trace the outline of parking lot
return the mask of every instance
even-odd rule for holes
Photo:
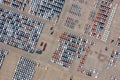
[[[1,68],[4,61],[5,56],[8,54],[8,51],[1,49],[0,50],[0,68]]]
[[[99,77],[96,80],[110,80],[111,77],[115,75],[118,76],[119,76],[119,64],[120,66],[119,58],[117,63],[108,69],[106,69],[106,67],[109,62],[113,50],[120,50],[119,46],[116,45],[119,43],[119,39],[120,31],[119,33],[120,27],[119,28],[120,23],[119,22],[120,6],[117,7],[115,16],[113,18],[110,29],[110,33],[106,42],[104,42],[100,40],[85,34],[84,35],[85,29],[85,25],[89,22],[88,17],[89,19],[90,10],[91,12],[94,6],[93,1],[94,3],[97,0],[92,0],[93,2],[92,2],[88,1],[87,6],[85,2],[81,3],[82,2],[78,3],[80,1],[78,0],[72,0],[68,2],[64,4],[64,6],[58,21],[58,23],[55,23],[55,20],[51,18],[51,20],[50,21],[46,20],[43,20],[42,18],[29,14],[22,12],[18,11],[19,12],[20,12],[20,16],[22,14],[26,16],[31,19],[35,17],[35,21],[41,22],[45,22],[45,24],[43,28],[42,33],[40,33],[40,36],[37,42],[35,50],[38,49],[43,50],[45,42],[46,44],[47,42],[47,46],[45,50],[41,54],[33,53],[35,54],[30,54],[26,51],[9,45],[5,45],[7,38],[5,38],[5,44],[4,42],[0,42],[0,46],[1,48],[9,51],[9,53],[4,59],[3,65],[2,66],[0,70],[0,80],[10,80],[13,78],[15,71],[16,67],[21,56],[25,57],[36,62],[35,71],[33,78],[33,80],[57,80],[55,79],[62,80],[70,80],[70,76],[73,75],[73,80],[95,80],[95,78],[95,77]],[[93,41],[95,44],[90,49],[87,54],[83,54],[82,56],[83,57],[79,59],[77,55],[76,56],[72,62],[72,63],[70,66],[70,68],[66,68],[57,64],[52,63],[50,60],[57,48],[61,48],[60,47],[58,44],[60,44],[60,37],[64,32],[71,33],[72,35],[72,33],[79,36],[83,36],[89,41],[87,42]],[[67,18],[67,17],[74,18],[77,20],[78,20],[78,22],[74,27],[74,29],[69,28],[64,25]],[[73,3],[80,6],[81,10],[80,12],[81,16],[77,16],[73,14],[69,13],[69,9],[70,10]],[[85,66],[83,66],[86,71],[86,73],[85,74],[84,70],[82,74],[80,71],[77,71],[80,64],[80,63],[84,64],[82,59],[85,58],[84,65]],[[93,76],[89,77],[87,71],[91,70],[92,69],[96,69],[96,73],[98,74],[93,74]],[[18,10],[10,8],[7,6],[3,6],[2,4],[2,6],[7,8],[9,11],[18,12],[16,11]],[[61,53],[62,57],[60,55],[60,57],[62,61],[65,59],[61,58],[67,56]],[[51,27],[53,27],[53,30],[54,32],[51,36]],[[10,33],[11,28],[7,28],[8,32]],[[120,2],[115,0],[114,3],[115,4]],[[43,42],[43,46],[40,46],[41,42]],[[61,40],[63,43],[67,41]],[[62,51],[66,51],[68,49],[66,49]],[[2,35],[4,35],[3,32],[2,30]],[[7,26],[10,24],[6,25],[5,23],[5,26]],[[110,42],[113,40],[114,40],[112,43]],[[61,38],[64,38],[65,36],[64,37],[62,36]],[[71,41],[74,39],[70,39]],[[106,48],[107,46],[107,50],[106,52]],[[13,22],[15,20],[14,18]],[[17,37],[16,34],[15,37]],[[88,0],[83,0],[86,1]],[[33,28],[36,29],[38,28]],[[68,42],[71,43],[73,42]],[[8,67],[9,65],[9,69]]]
[[[29,59],[24,57],[20,57],[17,65],[15,71],[13,78],[13,80],[23,79],[24,80],[31,80],[32,79],[35,72],[35,67],[36,63],[33,61]]]
[[[36,16],[49,20],[55,15],[59,18],[60,15],[65,2],[65,0],[57,0],[47,1],[41,0],[43,1],[36,0],[32,0],[30,4],[30,8],[29,13]]]
[[[26,16],[22,15],[18,13],[16,13],[12,11],[5,9],[1,7],[0,9],[1,13],[0,15],[1,21],[0,26],[1,24],[0,31],[0,42],[2,42],[15,47],[18,48],[22,49],[31,53],[35,52],[34,51],[39,38],[40,34],[41,33],[44,26],[44,23],[43,22],[39,22]]]

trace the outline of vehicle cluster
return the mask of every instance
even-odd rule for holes
[[[15,71],[13,78],[13,80],[32,80],[33,74],[34,76],[35,69],[35,65],[37,64],[33,61],[29,59],[24,57],[20,57],[20,59],[19,60],[16,68]]]
[[[40,17],[44,19],[50,20],[54,15],[57,15],[58,19],[60,15],[60,14],[62,11],[63,5],[64,7],[65,0],[32,0],[30,6],[30,12],[29,10],[30,14]]]
[[[73,62],[75,57],[78,56],[76,57],[81,58],[81,54],[85,51],[88,45],[86,44],[88,44],[88,40],[84,38],[80,37],[77,36],[77,35],[70,33],[71,34],[64,32],[60,37],[59,44],[57,50],[52,54],[54,54],[51,59],[52,62],[56,63],[65,67],[71,67],[71,65]]]
[[[0,68],[1,68],[5,57],[8,53],[8,51],[1,49],[0,50]]]

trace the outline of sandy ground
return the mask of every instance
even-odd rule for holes
[[[0,43],[0,47],[1,49],[5,49],[9,51],[9,53],[5,58],[1,69],[0,70],[0,80],[12,80],[13,74],[20,56],[23,56],[35,61],[37,64],[41,64],[40,65],[38,68],[36,65],[35,69],[35,73],[33,77],[33,80],[70,80],[70,76],[73,75],[73,80],[109,80],[112,75],[115,75],[120,76],[120,70],[119,65],[120,67],[120,63],[119,61],[116,65],[116,67],[111,67],[110,69],[106,70],[106,66],[110,57],[111,52],[116,49],[119,50],[120,50],[120,48],[116,46],[116,43],[110,43],[113,38],[116,42],[117,39],[120,35],[120,26],[119,28],[120,22],[120,15],[119,17],[120,11],[120,4],[119,6],[120,1],[116,0],[114,2],[115,5],[116,3],[119,5],[117,9],[116,13],[113,19],[110,30],[111,31],[107,41],[106,43],[89,36],[90,35],[84,35],[84,26],[89,22],[88,19],[90,11],[93,10],[94,4],[93,2],[96,0],[92,0],[92,1],[87,3],[87,5],[83,3],[84,4],[81,4],[72,0],[66,0],[66,2],[64,6],[59,20],[57,24],[55,24],[55,18],[54,18],[50,21],[45,20],[29,14],[28,15],[27,10],[23,12],[1,4],[0,5],[1,6],[14,11],[36,19],[41,21],[45,22],[45,26],[43,30],[37,45],[36,49],[43,49],[43,45],[41,48],[40,43],[42,42],[47,43],[47,46],[45,51],[40,55],[35,53],[33,54],[28,53],[24,51],[2,43]],[[69,69],[63,68],[63,67],[56,64],[50,62],[50,59],[53,54],[52,53],[56,50],[58,43],[59,37],[61,33],[66,32],[64,31],[74,33],[81,36],[81,35],[85,37],[89,40],[92,40],[96,42],[96,45],[92,47],[85,63],[85,67],[86,69],[95,68],[100,72],[99,77],[96,79],[93,77],[89,77],[76,71],[79,63],[79,61],[77,58],[74,62],[74,65],[71,66],[73,67]],[[76,17],[72,15],[68,12],[71,6],[71,4],[76,4],[80,5],[81,9],[81,17]],[[79,20],[78,24],[76,25],[74,29],[70,29],[65,26],[64,25],[66,18],[69,17],[69,16],[78,20]],[[53,26],[54,28],[54,34],[52,35],[50,35],[50,27]],[[104,56],[104,59],[101,61],[99,58],[100,55]],[[105,51],[105,47],[108,46],[108,51]],[[77,26],[80,25],[81,25],[81,27]],[[27,9],[29,9],[28,6]]]

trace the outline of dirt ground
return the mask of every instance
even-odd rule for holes
[[[116,46],[116,42],[117,39],[120,35],[120,15],[119,17],[120,11],[120,1],[118,0],[114,0],[114,1],[113,5],[118,4],[118,6],[110,28],[110,34],[108,38],[107,42],[102,42],[102,41],[89,36],[89,35],[84,34],[84,27],[89,21],[88,19],[90,11],[94,9],[94,4],[95,0],[87,1],[89,2],[80,4],[82,3],[77,2],[77,0],[66,0],[63,10],[60,16],[59,20],[57,24],[55,24],[55,18],[54,18],[50,21],[45,20],[32,15],[27,13],[27,10],[26,10],[23,12],[16,9],[11,8],[11,7],[0,4],[0,6],[14,11],[36,19],[41,21],[45,22],[45,25],[43,30],[40,36],[36,49],[43,49],[43,45],[41,48],[40,43],[42,42],[47,43],[47,45],[46,49],[41,55],[39,54],[33,53],[35,54],[28,53],[24,51],[13,47],[2,43],[0,41],[0,49],[5,49],[9,51],[8,55],[6,55],[1,69],[0,70],[0,80],[12,80],[13,75],[18,61],[21,55],[35,61],[38,64],[36,65],[41,65],[35,67],[35,73],[33,77],[33,80],[70,80],[70,77],[73,76],[73,80],[110,80],[111,76],[116,75],[119,77],[120,75],[120,67],[119,69],[120,63],[120,59],[118,62],[116,65],[116,66],[109,68],[111,69],[106,69],[106,65],[108,64],[108,60],[110,59],[111,52],[114,50],[120,50],[120,47],[118,47]],[[58,42],[60,34],[64,32],[74,33],[77,35],[86,37],[88,40],[92,40],[95,41],[96,45],[91,48],[86,61],[85,63],[85,67],[86,69],[95,68],[100,73],[98,76],[98,78],[86,76],[86,75],[79,72],[77,70],[79,64],[79,60],[75,60],[74,63],[76,64],[72,65],[72,68],[68,69],[65,68],[56,64],[50,62],[51,56],[54,54],[52,54],[56,49],[58,45]],[[68,12],[71,6],[71,4],[75,4],[80,5],[81,9],[81,15],[80,17],[76,17],[72,15]],[[76,25],[74,29],[71,29],[65,26],[64,25],[67,17],[71,17],[76,19],[79,21]],[[52,35],[50,35],[50,27],[54,27],[54,34]],[[114,43],[111,43],[112,38],[113,39],[116,41]],[[107,46],[108,47],[108,51],[105,51],[105,47]],[[102,60],[98,57],[103,56],[103,58]],[[26,9],[29,9],[29,5],[28,7]],[[78,26],[81,25],[80,27]]]

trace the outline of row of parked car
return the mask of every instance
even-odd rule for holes
[[[58,16],[59,17],[65,2],[65,0],[32,0],[30,6],[30,12],[29,10],[30,14],[40,17],[44,19],[50,20],[56,13]]]
[[[116,65],[116,64],[118,61],[120,57],[120,50],[113,50],[110,58],[108,62],[108,67],[107,65],[108,68],[112,66]]]
[[[105,42],[107,41],[110,31],[110,29],[112,22],[114,16],[118,6],[118,4],[116,4],[112,9],[112,10],[109,17],[106,27],[101,40]]]
[[[37,64],[33,61],[29,59],[24,57],[20,57],[19,61],[18,62],[17,66],[14,73],[13,80],[32,80],[33,74],[34,76],[35,69],[35,65]]]
[[[113,0],[104,0],[106,1],[101,1],[99,5],[98,10],[95,17],[94,17],[92,26],[90,26],[92,27],[88,29],[90,29],[90,33],[89,35],[95,37],[99,39],[101,39],[102,35],[102,34],[105,30],[105,28],[109,19],[110,13],[112,6],[112,4]],[[106,38],[109,33],[109,31],[106,31],[105,35],[106,34],[104,37],[106,40]],[[88,31],[89,31],[89,30],[85,29]]]
[[[81,55],[80,61],[77,71],[83,74],[86,74],[88,76],[92,76],[93,74],[93,69],[91,69],[89,70],[84,67],[88,54],[86,51],[85,54]]]
[[[8,53],[8,51],[1,49],[0,50],[0,68],[1,68],[5,57]]]
[[[117,46],[120,47],[120,37],[119,35],[117,42]]]
[[[86,1],[84,0],[74,0],[79,2],[81,3],[84,3]]]
[[[7,9],[5,9],[1,7],[0,10],[0,42],[2,42],[15,47],[18,48],[19,48],[28,52],[33,53],[37,44],[38,40],[44,26],[44,22],[38,21],[29,17],[26,16],[19,13],[17,13]]]
[[[80,17],[81,16],[80,11],[81,13],[81,7],[75,4],[72,4],[70,9],[69,12],[70,13],[73,15]]]
[[[70,17],[67,17],[67,18],[64,25],[69,28],[73,29],[75,27],[78,22],[79,21]]]
[[[54,54],[51,59],[52,62],[56,63],[65,67],[69,67],[67,68],[71,67],[71,65],[73,62],[75,57],[81,58],[80,57],[82,53],[83,52],[84,52],[87,46],[88,40],[81,37],[76,36],[78,35],[72,34],[71,34],[64,32],[60,37],[59,44],[57,50],[52,54]]]
[[[26,5],[26,1],[28,0],[1,0],[1,3],[11,7],[15,8],[19,10],[24,6]]]

